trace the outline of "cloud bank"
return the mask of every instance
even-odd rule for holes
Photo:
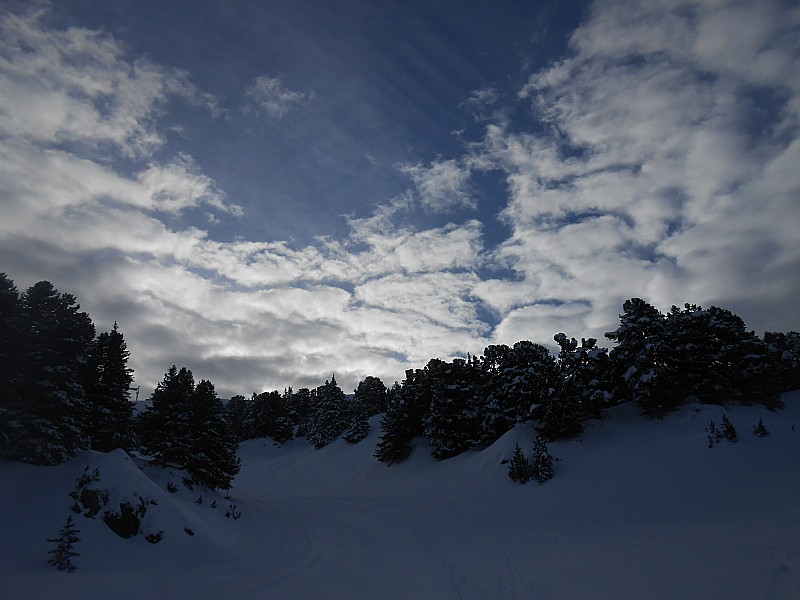
[[[349,235],[298,248],[287,240],[216,239],[197,217],[234,224],[248,215],[185,151],[165,156],[164,114],[170,101],[205,108],[209,120],[223,114],[221,99],[197,89],[190,74],[129,56],[120,42],[108,34],[79,28],[48,28],[42,14],[3,16],[0,26],[0,248],[4,270],[23,288],[43,278],[76,295],[101,329],[118,321],[131,349],[137,384],[151,389],[171,364],[185,365],[229,395],[277,388],[320,385],[333,371],[346,389],[370,374],[390,383],[431,357],[481,352],[485,345],[527,339],[548,343],[555,332],[598,337],[614,326],[623,300],[640,295],[662,308],[687,301],[731,307],[757,329],[796,329],[800,319],[800,237],[795,233],[800,212],[800,73],[799,8],[780,3],[619,2],[598,2],[571,37],[569,54],[503,95],[493,90],[465,90],[466,104],[494,107],[480,118],[484,135],[465,145],[463,155],[397,165],[410,181],[407,195],[376,201],[373,214],[348,217]],[[481,171],[499,174],[507,192],[494,209],[511,234],[492,249],[485,249],[483,224],[474,216],[480,202],[471,179]],[[250,99],[275,119],[302,108],[309,96],[287,89],[279,79],[259,77],[247,87]],[[414,226],[415,212],[452,216],[452,222]],[[509,99],[528,117],[511,123],[497,104]]]

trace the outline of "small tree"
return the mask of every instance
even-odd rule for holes
[[[532,476],[533,470],[532,466],[528,459],[523,452],[519,444],[516,444],[512,458],[509,465],[508,474],[509,478],[512,480],[523,484],[528,482]]]
[[[754,428],[754,434],[758,437],[765,437],[770,433],[763,423],[761,418],[758,423]]]
[[[705,429],[708,434],[708,447],[712,448],[721,441],[723,434],[717,427],[713,420],[711,420],[709,426]]]
[[[538,433],[534,444],[533,455],[532,476],[541,484],[553,477],[553,458],[548,449],[547,444],[544,437]]]
[[[80,531],[75,529],[72,520],[72,515],[69,515],[66,522],[59,532],[60,534],[58,538],[48,538],[47,541],[56,544],[56,547],[48,552],[51,556],[48,560],[49,564],[63,571],[72,572],[76,570],[76,566],[72,563],[72,559],[80,555],[73,550],[74,545],[80,540],[77,535]]]
[[[724,438],[731,442],[736,442],[738,439],[738,434],[732,422],[728,419],[727,415],[723,414],[722,421],[723,428],[722,433]]]

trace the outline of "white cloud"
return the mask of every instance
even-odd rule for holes
[[[503,217],[514,234],[495,251],[495,259],[519,272],[522,282],[488,282],[479,288],[483,298],[499,310],[509,310],[497,331],[515,330],[521,314],[539,316],[539,310],[516,308],[527,303],[587,301],[597,329],[585,333],[601,335],[602,312],[613,315],[624,298],[640,294],[663,308],[686,301],[761,308],[743,317],[755,326],[772,327],[798,321],[797,305],[785,299],[800,292],[800,279],[786,276],[791,265],[799,266],[800,242],[795,231],[800,208],[800,181],[786,167],[797,153],[800,44],[796,35],[799,11],[778,3],[596,2],[586,23],[572,36],[573,55],[534,75],[521,92],[545,127],[541,134],[510,130],[508,125],[488,126],[479,162],[505,172],[511,196]]]
[[[258,76],[247,89],[247,93],[257,105],[273,117],[279,119],[285,116],[293,106],[299,105],[313,98],[313,94],[307,94],[286,88],[280,78],[274,77]]]
[[[475,210],[477,203],[469,183],[470,171],[467,166],[451,159],[435,161],[428,166],[420,164],[407,164],[399,165],[400,171],[410,176],[413,181],[423,207],[432,212],[447,213],[454,209],[464,207]]]
[[[199,94],[183,72],[159,67],[141,59],[133,62],[126,61],[119,43],[109,35],[80,28],[61,30],[46,29],[41,25],[42,12],[24,16],[7,14],[0,19],[0,90],[0,133],[41,143],[80,142],[99,149],[109,147],[129,157],[146,157],[163,144],[164,138],[154,125],[155,113],[169,95],[179,95],[194,103],[206,105],[217,111],[215,99],[208,94]]]

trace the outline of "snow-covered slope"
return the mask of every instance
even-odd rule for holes
[[[139,469],[124,453],[86,453],[62,466],[47,468],[0,462],[0,595],[4,598],[196,598],[335,599],[724,598],[800,599],[800,392],[786,396],[787,409],[773,413],[759,407],[690,406],[663,420],[643,420],[632,407],[618,407],[605,422],[590,423],[582,439],[550,445],[557,458],[555,478],[543,485],[513,483],[501,461],[510,457],[516,442],[530,453],[533,437],[528,427],[511,431],[490,448],[438,463],[420,446],[407,462],[387,468],[372,457],[378,431],[354,447],[340,440],[319,451],[299,440],[280,448],[262,440],[247,442],[240,448],[243,464],[230,499],[205,492],[202,505],[195,503],[200,491],[167,492],[167,481],[180,481],[180,474]],[[111,490],[112,502],[135,493],[155,500],[143,520],[142,531],[164,531],[162,542],[150,544],[141,536],[120,539],[98,520],[75,516],[80,539],[75,573],[58,572],[46,563],[50,542],[70,513],[69,492],[86,465],[101,469],[101,486]],[[740,441],[708,447],[706,427],[712,419],[719,425],[724,411],[738,429]],[[761,417],[772,434],[759,439],[751,431]],[[243,516],[236,520],[224,517],[233,503]]]

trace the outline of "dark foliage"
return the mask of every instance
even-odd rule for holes
[[[553,458],[549,452],[545,439],[542,435],[537,435],[534,445],[533,452],[532,470],[531,475],[540,485],[554,476]]]
[[[512,457],[509,464],[508,473],[509,478],[512,480],[523,484],[528,482],[533,475],[533,467],[528,459],[523,452],[519,444],[516,444]]]
[[[105,452],[118,448],[130,451],[134,444],[133,433],[133,407],[130,401],[130,388],[133,380],[132,371],[127,365],[130,354],[122,334],[115,323],[111,331],[101,333],[93,343],[87,366],[86,390],[88,409],[87,431],[92,449]]]
[[[74,549],[75,544],[81,540],[77,535],[80,531],[75,529],[71,514],[67,520],[60,530],[58,538],[48,538],[47,541],[56,544],[56,547],[48,552],[51,556],[48,560],[49,564],[63,571],[72,572],[76,570],[76,566],[72,562],[73,558],[80,556]]]

